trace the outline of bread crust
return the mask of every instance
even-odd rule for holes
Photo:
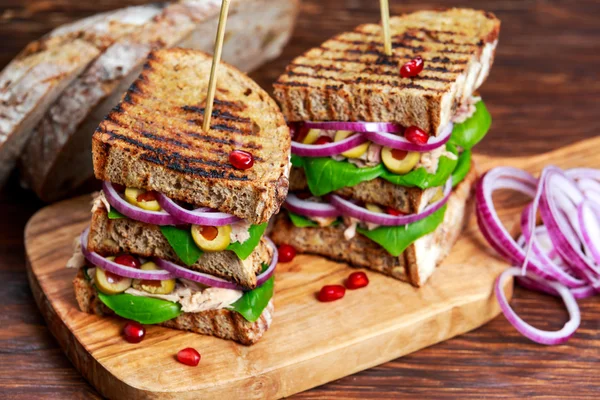
[[[353,121],[392,122],[407,126],[415,125],[433,134],[439,134],[449,122],[456,107],[471,95],[486,79],[493,61],[501,22],[491,13],[468,9],[450,9],[443,11],[422,11],[391,18],[390,22],[393,48],[393,56],[386,56],[383,50],[381,24],[367,24],[359,26],[353,31],[340,34],[294,59],[274,84],[274,95],[288,121]],[[401,65],[420,55],[424,60],[425,70],[414,78],[402,78],[398,72]]]
[[[142,74],[125,95],[122,102],[109,114],[94,133],[92,143],[94,171],[98,179],[128,186],[161,192],[174,199],[227,212],[256,224],[264,223],[279,210],[288,190],[290,137],[287,125],[275,102],[252,80],[235,68],[223,63],[219,70],[218,85],[210,132],[202,131],[203,109],[212,57],[204,53],[185,49],[169,49],[151,52]],[[229,154],[234,150],[243,150],[253,155],[254,166],[246,170],[238,170],[229,163]]]
[[[299,252],[321,255],[337,261],[345,262],[354,267],[371,269],[418,287],[422,286],[434,271],[435,267],[440,264],[450,251],[468,219],[470,206],[468,204],[477,175],[473,167],[465,179],[456,187],[448,202],[447,209],[442,223],[435,231],[419,239],[408,247],[399,257],[394,257],[376,243],[357,233],[353,239],[349,240],[344,239],[344,226],[317,228],[299,228],[293,225],[285,213],[278,214],[271,237],[276,244],[281,244],[285,243],[293,246]]]
[[[248,321],[235,311],[224,309],[206,311],[195,313],[183,313],[174,319],[157,324],[169,328],[189,331],[205,335],[209,335],[228,340],[232,340],[245,345],[251,345],[257,342],[270,327],[274,312],[273,300],[271,300],[257,321],[253,322]],[[99,300],[96,290],[85,277],[82,269],[80,269],[74,279],[73,283],[76,300],[82,312],[102,316],[115,314]]]

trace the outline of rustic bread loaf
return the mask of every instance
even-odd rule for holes
[[[213,310],[195,313],[183,313],[174,319],[164,322],[159,325],[174,329],[190,331],[205,335],[209,335],[238,342],[245,345],[251,345],[257,342],[269,328],[272,321],[274,310],[272,299],[257,321],[249,322],[236,312],[225,309]],[[99,300],[95,289],[85,277],[82,269],[80,269],[73,281],[76,300],[81,311],[86,313],[99,315],[99,316],[115,314]]]
[[[357,233],[353,239],[347,241],[344,237],[344,226],[317,228],[299,228],[293,225],[285,213],[281,213],[277,218],[271,236],[274,242],[278,244],[286,243],[294,247],[297,251],[325,256],[334,260],[345,262],[354,267],[371,269],[400,280],[408,282],[418,287],[423,285],[451,250],[468,218],[469,212],[467,205],[477,175],[473,167],[466,179],[457,186],[448,201],[444,219],[435,231],[418,239],[412,244],[398,257],[394,257],[376,243]]]
[[[456,107],[472,95],[487,77],[492,64],[501,22],[491,13],[467,9],[451,9],[443,11],[422,11],[391,18],[390,25],[392,37],[393,55],[386,56],[383,49],[381,24],[367,24],[357,27],[354,31],[340,34],[294,59],[274,85],[274,94],[288,121],[357,121],[392,122],[407,126],[416,125],[436,136],[448,124]],[[420,55],[424,61],[424,70],[415,78],[403,78],[399,72],[401,65]]]

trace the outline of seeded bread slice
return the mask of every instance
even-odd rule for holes
[[[206,206],[235,215],[256,224],[265,222],[278,211],[287,194],[289,171],[290,138],[289,130],[277,105],[259,85],[235,68],[223,63],[219,68],[216,94],[210,129],[207,133],[202,130],[203,116],[212,57],[202,52],[185,49],[151,51],[142,73],[125,95],[121,103],[109,113],[93,135],[92,144],[94,171],[98,179],[128,186],[161,192],[172,198],[200,206]],[[244,150],[254,157],[254,166],[245,170],[236,169],[228,160],[232,150]],[[168,107],[153,107],[157,99],[162,100]],[[179,128],[180,123],[185,123],[185,129]]]
[[[416,125],[432,134],[438,134],[448,124],[455,108],[470,96],[486,79],[492,65],[501,23],[492,13],[468,9],[450,9],[443,11],[421,11],[391,18],[390,25],[392,37],[393,55],[386,56],[383,49],[381,24],[367,24],[357,27],[354,31],[340,34],[294,59],[274,85],[274,95],[288,121],[375,121],[394,122],[406,126]],[[415,78],[402,78],[399,72],[401,65],[420,55],[424,61],[424,70]]]
[[[422,286],[433,273],[435,269],[450,252],[469,216],[469,210],[467,206],[476,177],[476,173],[473,167],[468,176],[455,189],[448,201],[447,208],[443,221],[434,232],[420,238],[412,244],[398,257],[394,257],[376,243],[357,233],[353,239],[347,241],[344,237],[344,226],[317,228],[299,228],[293,225],[285,213],[281,213],[277,218],[275,225],[271,234],[273,241],[278,244],[286,243],[292,245],[299,252],[316,254],[347,263],[351,266],[371,269],[400,280],[408,282],[418,287]]]
[[[158,325],[174,329],[189,331],[205,335],[209,335],[238,342],[245,345],[251,345],[257,342],[271,326],[274,310],[272,299],[257,321],[249,322],[236,312],[225,309],[213,310],[196,313],[184,313],[174,319],[164,322]],[[96,290],[85,277],[82,269],[80,269],[73,281],[76,299],[81,311],[87,313],[101,316],[108,315],[114,315],[113,311],[104,305],[98,298]]]
[[[247,289],[253,289],[257,286],[256,276],[260,273],[263,263],[269,263],[272,256],[272,250],[263,238],[252,254],[243,261],[233,251],[205,252],[194,265],[188,267],[179,259],[158,226],[144,223],[125,218],[113,220],[109,219],[105,208],[99,208],[93,213],[88,242],[88,249],[104,256],[116,255],[124,252],[147,258],[156,257],[176,263],[184,267],[233,281]]]

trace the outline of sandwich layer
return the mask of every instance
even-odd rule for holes
[[[400,280],[408,282],[418,287],[422,286],[451,250],[468,218],[468,203],[477,175],[473,167],[466,178],[457,186],[447,202],[447,208],[442,222],[435,231],[416,240],[398,257],[394,257],[379,245],[366,237],[358,234],[350,240],[346,240],[344,236],[345,226],[300,228],[293,225],[285,213],[280,214],[277,218],[271,237],[275,243],[280,244],[286,243],[294,247],[299,252],[321,255],[339,261],[345,262],[355,267],[371,269]]]
[[[202,128],[205,100],[212,57],[204,53],[182,49],[170,49],[151,52],[140,76],[129,89],[122,100],[104,120],[93,135],[92,149],[95,175],[98,179],[136,188],[161,192],[173,199],[226,212],[247,220],[255,225],[265,222],[278,210],[286,195],[288,187],[290,138],[289,130],[275,102],[254,82],[238,70],[226,64],[220,65],[210,131],[205,133]],[[251,153],[255,164],[246,170],[238,170],[229,162],[229,155],[234,149]]]
[[[248,321],[235,311],[224,309],[212,310],[195,313],[183,313],[174,319],[158,324],[173,329],[185,330],[206,335],[210,335],[229,340],[233,340],[245,345],[250,345],[258,341],[269,328],[273,317],[274,308],[272,299],[257,321],[253,322]],[[77,302],[81,311],[101,316],[106,315],[114,315],[114,312],[107,307],[99,300],[96,290],[89,281],[85,279],[83,269],[80,269],[73,282]]]
[[[391,18],[390,23],[393,52],[392,57],[384,54],[381,24],[367,24],[357,27],[354,31],[340,34],[294,59],[274,85],[274,95],[288,121],[353,121],[392,122],[407,126],[417,126],[436,136],[449,123],[455,109],[473,93],[486,79],[492,65],[501,22],[491,13],[468,9],[451,9],[443,11],[422,11]],[[403,78],[400,74],[400,66],[420,55],[424,61],[424,70],[415,78]]]
[[[195,264],[187,266],[181,261],[157,225],[153,225],[125,218],[110,220],[106,208],[100,207],[92,215],[88,244],[88,249],[103,256],[109,256],[124,253],[128,253],[147,258],[156,257],[176,263],[187,268],[222,278],[236,283],[245,288],[252,289],[257,285],[256,276],[260,273],[263,263],[269,264],[272,256],[271,248],[263,238],[252,254],[242,261],[233,251],[204,252]]]

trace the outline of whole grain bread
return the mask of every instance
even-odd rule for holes
[[[270,263],[272,256],[272,250],[263,238],[252,254],[242,261],[233,251],[207,252],[203,253],[195,264],[187,267],[178,257],[157,225],[152,225],[125,218],[112,220],[108,218],[107,211],[103,208],[98,208],[92,215],[88,244],[89,249],[104,256],[116,255],[124,252],[147,258],[156,257],[176,263],[184,267],[219,277],[234,282],[247,289],[254,289],[257,284],[256,276],[260,273],[263,263]]]
[[[275,102],[254,82],[238,70],[223,63],[218,71],[218,80],[210,131],[204,133],[202,126],[205,98],[212,57],[204,53],[185,49],[156,50],[151,53],[142,73],[126,93],[122,101],[109,113],[93,135],[92,144],[95,175],[99,179],[133,187],[161,192],[174,199],[227,212],[256,224],[265,222],[279,210],[288,190],[290,138],[288,127]],[[244,150],[254,157],[254,166],[246,170],[238,170],[229,162],[229,154],[234,150]]]
[[[102,53],[63,93],[51,106],[37,125],[20,159],[19,168],[23,182],[45,201],[53,201],[64,196],[93,177],[91,150],[91,135],[102,120],[119,101],[122,95],[138,76],[149,52],[153,49],[177,46],[212,51],[221,1],[207,0],[182,0],[174,3],[162,3],[131,9],[132,13],[126,13],[127,8],[119,14],[123,20],[146,18],[146,22],[127,34],[114,40]],[[298,5],[298,0],[235,0],[231,3],[223,54],[223,59],[244,71],[251,71],[266,61],[277,56],[291,34]],[[96,22],[79,25],[87,30],[92,26],[104,23],[105,19],[90,17]],[[158,10],[154,16],[148,12],[153,7]],[[113,20],[119,21],[111,14]]]
[[[271,325],[274,311],[272,299],[257,321],[253,322],[248,321],[235,311],[225,309],[213,310],[196,313],[183,313],[174,319],[164,322],[159,325],[174,329],[189,331],[205,335],[209,335],[238,342],[245,345],[251,345],[255,343],[261,338]],[[98,298],[96,290],[89,281],[85,279],[83,269],[80,269],[73,281],[76,300],[81,311],[87,313],[102,316],[115,314],[102,303]]]
[[[433,273],[436,266],[440,264],[450,251],[467,221],[469,214],[468,203],[477,175],[473,167],[465,179],[457,186],[448,201],[444,219],[435,231],[418,239],[412,244],[398,257],[394,257],[376,243],[358,233],[351,241],[344,238],[344,226],[317,228],[299,228],[293,225],[285,213],[278,215],[271,236],[274,242],[278,244],[286,243],[294,247],[299,252],[316,254],[347,263],[351,266],[371,269],[400,280],[408,282],[418,287],[422,286]]]
[[[367,24],[359,26],[353,31],[340,34],[294,59],[274,85],[274,94],[288,121],[357,121],[392,122],[407,126],[416,125],[433,134],[438,134],[449,122],[456,107],[472,95],[488,76],[493,60],[501,23],[492,13],[468,9],[455,9],[441,11],[421,11],[391,18],[390,22],[393,52],[392,56],[386,56],[383,49],[381,24]],[[424,61],[424,70],[415,78],[402,78],[399,72],[401,65],[420,55]]]

